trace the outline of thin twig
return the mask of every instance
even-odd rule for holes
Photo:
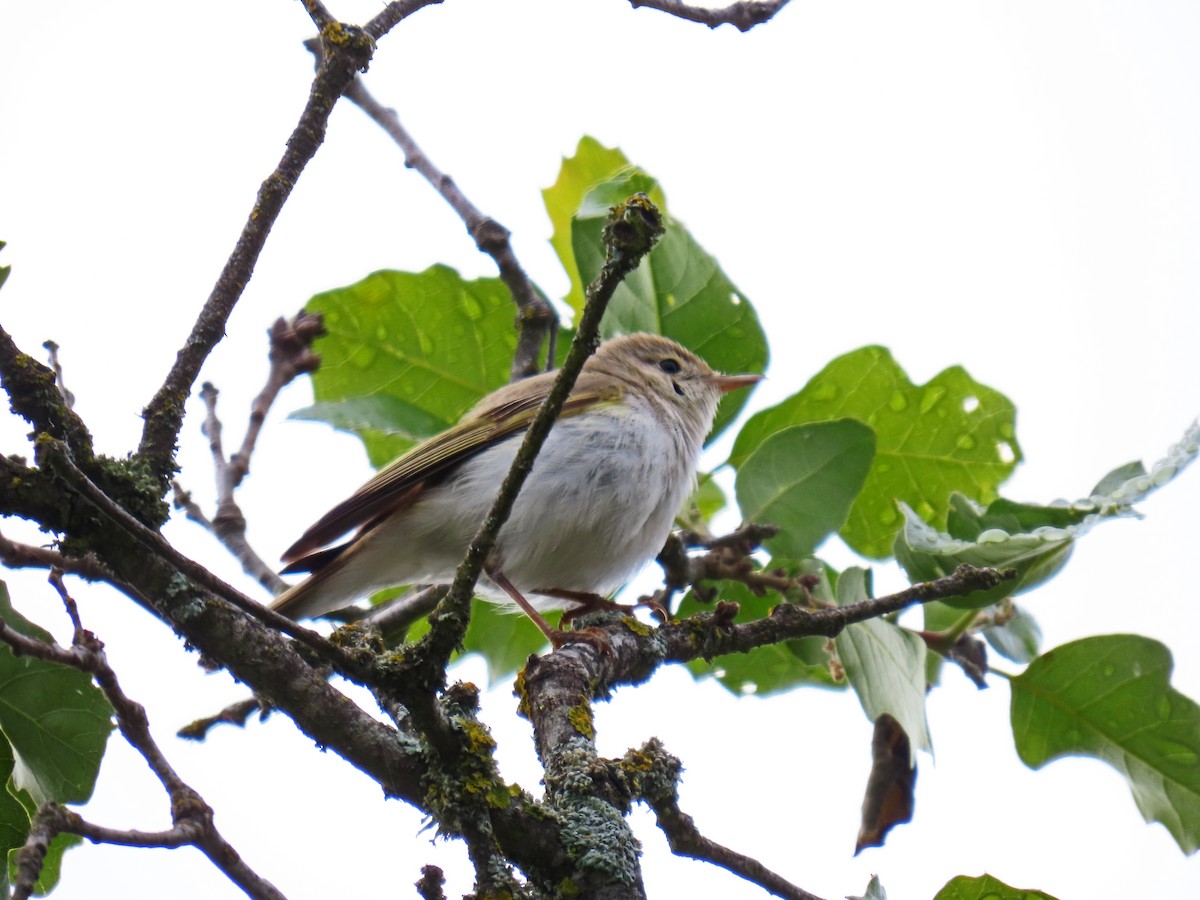
[[[262,719],[270,712],[269,708],[264,709],[258,697],[251,697],[229,705],[216,714],[198,719],[179,729],[176,733],[178,737],[198,741],[205,740],[209,731],[218,724],[232,724],[243,728],[250,716],[258,712]]]
[[[378,40],[402,20],[410,15],[427,6],[440,4],[443,0],[393,0],[364,26],[364,31],[375,40]]]
[[[24,568],[57,569],[85,578],[90,581],[116,582],[115,576],[92,554],[82,557],[69,557],[56,550],[15,542],[0,534],[0,562],[11,569]]]
[[[645,7],[658,10],[678,18],[703,24],[714,29],[723,24],[731,24],[743,33],[772,19],[791,0],[741,0],[722,8],[696,6],[676,0],[629,0],[634,8]]]
[[[785,900],[822,900],[816,896],[789,882],[753,858],[732,850],[701,835],[692,817],[679,810],[677,788],[682,769],[679,759],[668,752],[660,740],[652,738],[640,748],[628,751],[621,760],[607,762],[607,767],[618,781],[627,784],[631,799],[640,799],[652,809],[673,853],[717,865]]]
[[[329,11],[320,0],[302,0],[306,10],[316,26],[319,30],[323,31],[327,28],[337,26],[337,20]]]
[[[454,180],[435,166],[400,121],[395,110],[383,106],[368,91],[361,76],[357,76],[345,92],[345,97],[359,107],[388,134],[403,151],[405,165],[421,174],[438,192],[465,224],[478,249],[492,258],[517,308],[518,342],[512,366],[512,380],[535,374],[539,370],[538,359],[545,338],[557,331],[558,319],[554,309],[537,290],[516,258],[509,241],[510,231],[497,221],[481,212],[465,195]],[[320,59],[321,47],[319,40],[310,39],[304,45]],[[554,360],[552,347],[546,365],[547,370],[553,368]]]
[[[48,352],[48,361],[54,373],[57,386],[65,404],[68,409],[74,409],[75,397],[65,384],[64,374],[58,358],[59,345],[52,340],[46,340],[42,345]]]
[[[235,499],[235,491],[249,472],[250,464],[260,431],[271,406],[281,390],[300,374],[315,371],[321,360],[311,347],[316,338],[326,333],[320,316],[302,311],[290,322],[280,317],[268,331],[270,368],[266,384],[252,403],[248,426],[240,449],[226,458],[223,445],[223,426],[217,414],[218,389],[212,384],[205,381],[199,395],[207,410],[202,430],[208,439],[213,462],[217,493],[217,511],[210,520],[177,481],[172,481],[175,507],[185,509],[187,517],[211,531],[242,565],[244,571],[273,594],[279,593],[288,586],[248,542],[246,519]]]
[[[211,808],[174,770],[151,735],[145,709],[125,694],[114,671],[106,660],[103,643],[81,625],[75,604],[56,570],[50,578],[68,610],[74,626],[74,638],[70,649],[18,633],[0,619],[0,638],[16,653],[25,654],[87,673],[94,678],[114,710],[118,726],[125,740],[140,753],[167,793],[174,827],[166,832],[153,833],[110,829],[88,823],[76,814],[53,803],[42,807],[37,814],[37,827],[31,827],[29,838],[19,854],[15,898],[27,898],[39,876],[46,849],[56,833],[70,832],[95,840],[140,846],[175,847],[190,844],[201,850],[215,866],[250,897],[266,900],[283,900],[283,896],[275,887],[248,867],[216,829]]]

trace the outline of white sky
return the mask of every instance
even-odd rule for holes
[[[836,354],[869,343],[886,343],[918,383],[957,362],[1016,402],[1025,462],[1005,491],[1022,501],[1081,496],[1111,467],[1137,457],[1152,463],[1200,412],[1197,240],[1200,236],[1200,7],[1186,2],[795,2],[776,21],[747,35],[682,22],[614,0],[451,0],[418,14],[382,41],[367,84],[479,206],[513,230],[515,250],[535,279],[553,296],[567,284],[551,252],[539,193],[584,132],[620,148],[663,181],[671,207],[758,308],[777,360],[755,406],[781,400]],[[135,446],[142,407],[171,363],[301,108],[311,73],[306,15],[294,1],[177,3],[6,3],[0,16],[0,256],[14,271],[0,295],[0,321],[29,352],[55,338],[81,411],[109,453]],[[1094,760],[1065,760],[1033,774],[1012,751],[1005,683],[980,693],[952,672],[928,704],[937,761],[921,756],[915,822],[892,833],[887,847],[852,858],[871,729],[852,696],[811,690],[742,701],[674,670],[597,708],[601,752],[615,756],[657,734],[687,765],[682,802],[704,831],[828,899],[861,892],[876,871],[894,900],[930,898],[953,874],[989,871],[1006,882],[1067,898],[1187,897],[1200,888],[1200,860],[1183,858],[1163,827],[1144,825],[1120,776]],[[451,869],[450,897],[470,889],[463,851],[419,833],[420,818],[332,755],[320,753],[285,720],[218,732],[202,747],[174,740],[173,729],[242,695],[225,676],[203,676],[168,631],[110,592],[79,586],[84,621],[105,640],[128,693],[144,702],[169,757],[217,810],[218,823],[249,863],[293,898],[387,891],[403,895],[426,861]],[[240,439],[246,406],[265,376],[264,328],[318,292],[380,269],[452,264],[469,276],[493,274],[454,217],[361,112],[338,106],[328,140],[289,202],[205,376],[220,386],[228,440]],[[1086,537],[1063,575],[1027,599],[1051,646],[1088,634],[1133,631],[1166,640],[1176,657],[1175,687],[1200,699],[1195,561],[1200,477],[1191,471],[1143,506],[1146,520],[1109,523]],[[357,442],[281,416],[309,401],[303,383],[282,397],[241,497],[259,551],[273,559],[305,524],[362,481],[368,470]],[[71,853],[58,897],[239,897],[198,854],[87,848]],[[166,804],[147,770],[115,739],[89,817],[112,826],[166,828]],[[648,814],[635,813],[649,895],[760,898],[764,892],[707,865],[670,857]],[[506,684],[484,698],[506,776],[537,789],[533,749]],[[194,403],[186,425],[182,480],[211,508],[211,473]],[[9,577],[17,606],[62,634],[57,598],[38,577]],[[167,529],[179,547],[237,581],[236,565],[200,530],[181,520]],[[368,19],[378,4],[340,0],[331,8],[349,22]],[[26,453],[19,422],[0,430],[3,453]],[[460,675],[483,682],[483,666],[468,661]]]

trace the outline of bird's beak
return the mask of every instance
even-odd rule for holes
[[[759,374],[748,374],[726,375],[720,374],[713,377],[713,381],[722,394],[736,390],[753,386],[765,377]]]

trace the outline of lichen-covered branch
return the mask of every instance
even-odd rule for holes
[[[7,393],[12,410],[32,425],[36,432],[48,434],[64,442],[83,465],[90,465],[93,454],[92,438],[84,423],[67,402],[61,391],[54,371],[20,350],[7,332],[0,327],[0,386]]]

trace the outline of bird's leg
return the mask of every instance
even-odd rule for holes
[[[565,610],[561,621],[565,624],[584,614],[597,611],[609,611],[628,615],[633,613],[635,607],[620,604],[592,592],[585,592],[554,588],[537,589],[534,593],[576,603],[575,607]]]
[[[662,623],[670,620],[669,614],[663,606],[652,597],[641,600],[634,604],[625,604],[617,603],[592,592],[580,592],[563,589],[538,589],[534,593],[574,602],[580,604],[564,612],[561,622],[566,623],[586,613],[603,610],[632,616],[638,608],[646,608]]]
[[[556,649],[570,643],[588,643],[604,654],[612,654],[611,646],[607,637],[601,629],[591,628],[568,632],[552,627],[544,618],[498,568],[488,566],[484,568],[491,581],[501,588],[526,614]]]

